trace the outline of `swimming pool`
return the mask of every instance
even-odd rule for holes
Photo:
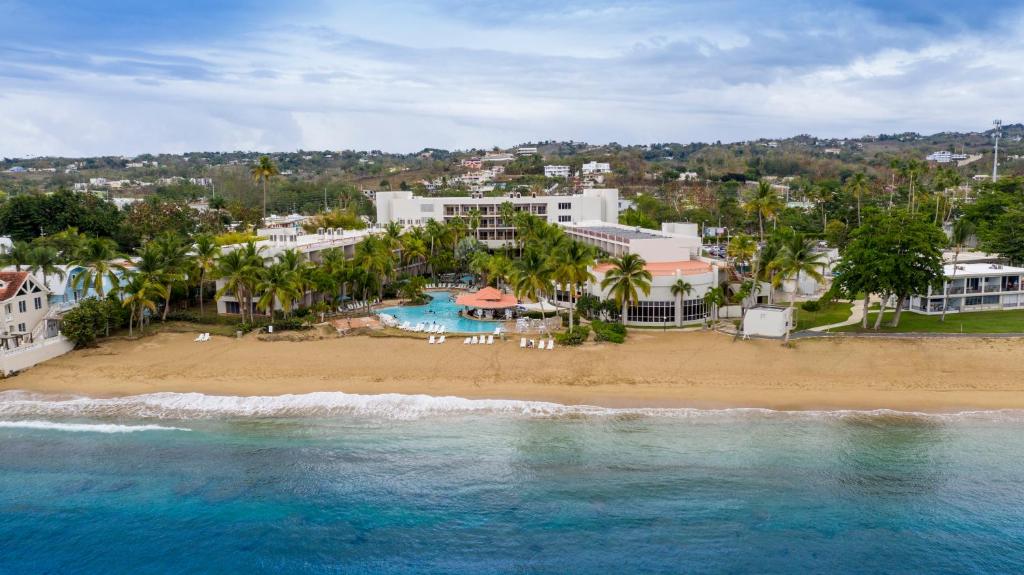
[[[426,293],[432,299],[428,304],[420,306],[398,306],[379,309],[378,313],[387,314],[395,317],[400,324],[409,321],[413,326],[422,322],[428,324],[435,323],[446,326],[448,332],[463,333],[477,333],[492,332],[502,322],[492,321],[480,321],[459,317],[458,312],[463,308],[454,303],[454,295],[447,291],[432,291]]]

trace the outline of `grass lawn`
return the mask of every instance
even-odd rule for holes
[[[1024,333],[1024,310],[972,312],[952,314],[947,314],[945,322],[940,322],[940,315],[928,316],[904,311],[901,315],[899,328],[892,328],[887,325],[894,313],[890,310],[886,310],[879,332],[886,333]],[[859,324],[836,329],[836,331],[853,332],[863,331]],[[870,329],[877,316],[877,310],[869,313],[868,333],[874,331]]]
[[[800,308],[799,304],[795,305],[796,325],[796,330],[805,330],[814,327],[825,325],[829,325],[847,320],[851,314],[851,303],[847,301],[839,301],[830,303],[821,307],[822,308],[815,312],[806,311]]]

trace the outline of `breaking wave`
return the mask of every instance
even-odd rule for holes
[[[907,412],[883,409],[877,410],[782,411],[760,408],[699,409],[695,408],[611,408],[582,405],[566,405],[548,402],[394,394],[363,395],[338,392],[321,392],[272,396],[217,396],[198,393],[158,393],[112,398],[49,395],[20,391],[0,391],[0,417],[65,417],[181,419],[322,417],[349,415],[405,420],[451,415],[491,414],[532,417],[663,417],[703,419],[791,418],[796,419],[853,419],[922,420],[973,419],[1019,421],[1024,422],[1024,410],[966,411],[950,413]],[[22,425],[26,422],[6,422],[6,426]]]
[[[190,431],[189,429],[156,425],[129,425],[107,424],[68,423],[33,420],[25,420],[23,421],[0,421],[0,428],[32,429],[39,430],[52,430],[74,432],[115,433],[128,433],[146,431]]]

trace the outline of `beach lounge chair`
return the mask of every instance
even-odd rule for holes
[[[500,335],[501,331],[501,327],[499,326],[500,327],[496,327],[493,333],[495,335]]]
[[[446,336],[442,335],[441,335],[437,342],[438,344],[442,344],[445,343],[446,339]]]
[[[487,338],[487,345],[493,345],[494,341],[494,336],[492,335],[488,335]]]
[[[527,344],[527,342],[526,338],[521,338],[520,343],[520,348],[526,348]]]
[[[432,335],[429,337],[428,344],[434,344],[435,342],[435,336]]]
[[[196,342],[204,341],[203,340],[203,334],[201,333],[199,334],[198,334],[194,340]]]
[[[209,341],[210,337],[210,333],[208,332],[201,334],[202,339],[200,341],[206,342],[204,341]]]
[[[548,340],[547,349],[549,350],[553,350],[554,348],[555,342],[553,338],[552,338]]]
[[[472,336],[471,340],[471,344],[476,344],[478,343],[478,339],[477,336]]]

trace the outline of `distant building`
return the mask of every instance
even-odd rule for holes
[[[548,178],[566,178],[570,177],[570,167],[567,165],[544,165],[544,175]]]
[[[824,151],[825,154],[837,155],[841,155],[842,150],[841,148],[831,147],[829,148],[825,148]]]
[[[683,172],[679,174],[678,181],[695,181],[699,180],[699,176],[697,172]]]
[[[108,181],[106,178],[98,177],[94,178],[90,178],[88,182],[90,186],[102,187],[107,185]]]
[[[516,158],[512,154],[504,153],[487,153],[481,160],[481,162],[486,163],[507,163],[512,161]]]
[[[20,166],[15,166],[10,168],[6,171],[10,173],[23,173],[29,171],[25,168]]]
[[[966,154],[959,154],[948,151],[937,151],[930,154],[924,158],[928,161],[942,164],[954,161],[966,160],[969,156]]]
[[[523,156],[534,155],[538,153],[538,147],[520,147],[516,149],[516,155]]]
[[[609,163],[601,163],[594,161],[582,164],[581,171],[583,175],[607,173],[611,173],[611,168]]]
[[[76,192],[83,193],[88,192],[89,184],[82,182],[78,183],[73,183],[73,191]]]
[[[461,160],[461,166],[473,170],[477,170],[482,169],[483,163],[480,158],[477,157]]]

